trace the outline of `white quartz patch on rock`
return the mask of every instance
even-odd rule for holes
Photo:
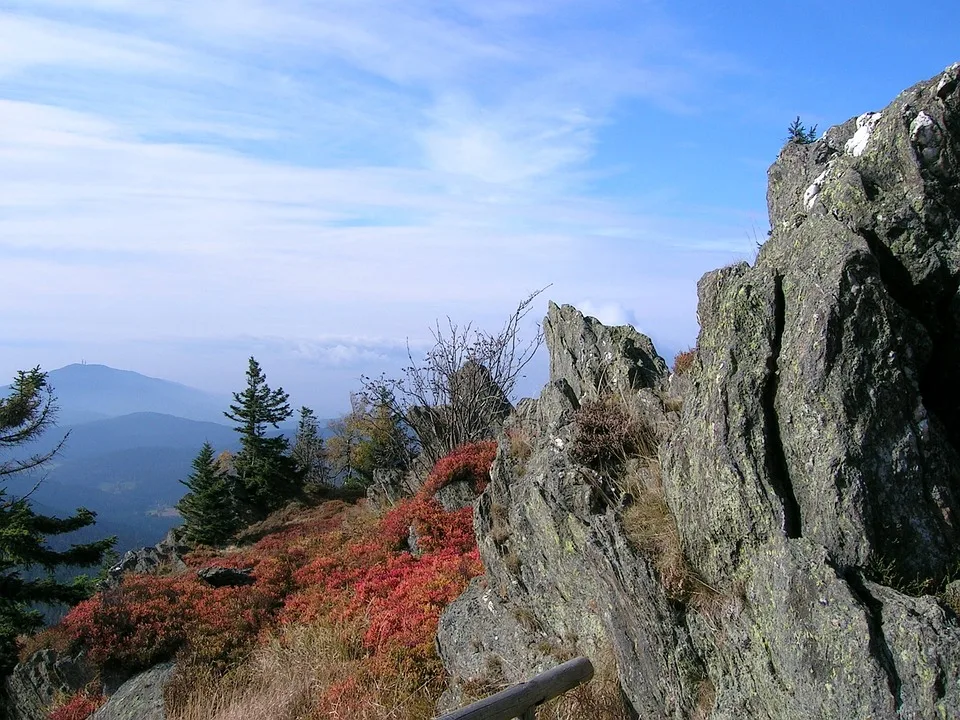
[[[941,135],[940,130],[935,121],[925,112],[921,111],[910,124],[910,138],[919,151],[924,162],[929,163],[936,162],[940,155]]]
[[[856,157],[860,156],[865,150],[871,135],[882,114],[878,112],[868,112],[858,117],[856,123],[857,129],[854,135],[845,145],[845,152]]]
[[[808,210],[812,208],[815,203],[827,176],[827,172],[825,169],[804,192],[803,201],[804,205]]]

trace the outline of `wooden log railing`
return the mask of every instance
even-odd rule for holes
[[[536,707],[590,680],[594,674],[594,669],[589,659],[581,657],[569,661],[536,676],[528,682],[512,686],[496,694],[453,712],[442,716],[437,720],[510,720],[517,718],[524,720],[535,720]]]

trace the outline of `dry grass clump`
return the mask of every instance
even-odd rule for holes
[[[616,663],[612,651],[608,651],[598,658],[594,659],[595,675],[592,680],[569,691],[541,707],[537,713],[538,720],[631,720],[633,714],[623,694],[619,681]]]
[[[632,498],[632,503],[623,511],[622,522],[624,530],[629,540],[652,561],[664,587],[671,598],[684,602],[694,600],[706,607],[715,592],[699,579],[690,567],[684,554],[676,520],[665,500],[658,463],[649,460],[646,468],[636,470],[624,483],[627,492]]]
[[[498,548],[502,547],[512,536],[512,532],[509,522],[509,510],[505,505],[494,502],[491,508],[491,521],[489,537]]]
[[[362,633],[359,628],[317,624],[292,627],[256,650],[246,664],[227,677],[190,680],[188,693],[176,679],[167,688],[168,719],[173,720],[311,720],[323,718],[355,718],[359,720],[410,720],[431,717],[439,692],[438,687],[428,687],[404,672],[402,666],[372,672],[363,659],[359,638]]]
[[[533,452],[533,445],[531,435],[527,428],[519,426],[515,426],[506,430],[507,449],[510,458],[514,459],[520,468],[524,467],[530,458]]]
[[[662,495],[647,491],[635,498],[634,502],[624,511],[623,526],[628,538],[652,560],[663,584],[671,597],[686,597],[692,578],[681,545],[676,522]]]
[[[585,400],[574,414],[573,456],[576,461],[600,471],[607,471],[622,467],[630,457],[653,457],[656,453],[659,442],[655,431],[631,413],[626,404],[617,398],[609,396],[601,398]]]
[[[701,680],[697,688],[697,693],[696,702],[691,715],[691,720],[708,720],[713,713],[716,702],[716,690],[712,681],[708,678]]]

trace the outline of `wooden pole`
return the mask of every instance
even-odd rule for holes
[[[517,717],[523,720],[534,720],[536,707],[590,680],[594,674],[594,669],[588,658],[579,657],[538,675],[528,682],[512,686],[496,694],[441,717],[437,720],[512,720]]]

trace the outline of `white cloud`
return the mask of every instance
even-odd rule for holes
[[[607,27],[594,22],[593,11],[571,0],[517,2],[341,0],[23,0],[6,4],[0,14],[0,243],[6,281],[0,289],[0,303],[30,296],[30,310],[3,321],[7,338],[34,347],[50,336],[75,345],[145,347],[186,340],[208,344],[212,363],[219,344],[233,338],[281,338],[285,346],[267,343],[276,360],[342,370],[393,358],[390,342],[422,343],[437,316],[496,326],[528,292],[553,282],[552,299],[625,297],[623,307],[598,301],[594,312],[619,322],[627,309],[653,306],[699,273],[692,265],[677,269],[656,258],[663,248],[716,238],[716,215],[699,221],[664,218],[657,197],[608,200],[587,195],[598,134],[624,100],[682,104],[707,61],[663,60],[676,40],[661,17],[639,25],[629,41],[616,21],[619,4],[600,0],[599,10],[615,15]]]
[[[0,12],[0,77],[24,71],[34,67],[61,67],[68,64],[71,69],[83,68],[114,72],[163,72],[184,71],[187,66],[181,53],[170,46],[138,38],[132,38],[121,34],[36,18],[20,17]]]
[[[583,300],[575,305],[584,315],[594,317],[606,325],[636,325],[637,321],[635,313],[620,302],[597,302],[590,300]]]

